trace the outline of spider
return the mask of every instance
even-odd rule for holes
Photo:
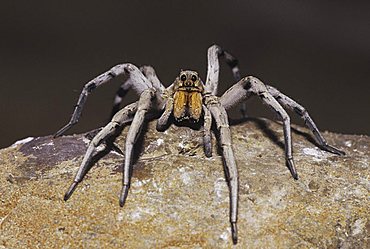
[[[117,92],[114,103],[112,120],[92,139],[72,184],[64,196],[64,201],[68,200],[89,169],[93,154],[98,146],[118,131],[122,126],[131,122],[126,139],[125,150],[125,159],[123,171],[123,184],[119,200],[120,207],[124,206],[130,187],[133,147],[139,135],[145,119],[159,113],[156,127],[159,132],[165,130],[173,119],[177,122],[190,121],[194,123],[203,123],[203,134],[204,152],[206,157],[212,157],[211,134],[211,126],[214,119],[219,135],[218,139],[221,146],[226,179],[228,183],[230,194],[230,212],[229,216],[233,243],[237,244],[238,188],[238,173],[232,146],[227,111],[237,104],[246,100],[252,95],[256,95],[274,111],[282,121],[284,134],[286,164],[293,178],[297,180],[298,176],[293,159],[292,150],[290,119],[283,106],[292,110],[304,119],[305,123],[314,135],[322,149],[335,154],[344,155],[345,153],[328,144],[320,132],[305,108],[273,87],[265,84],[257,78],[252,76],[241,78],[236,58],[216,44],[208,48],[208,64],[206,82],[202,81],[197,72],[189,70],[182,70],[176,79],[169,87],[165,88],[157,77],[153,68],[149,66],[138,67],[129,63],[119,64],[88,82],[83,88],[69,123],[55,133],[54,137],[58,137],[78,122],[84,105],[88,96],[93,90],[120,75],[125,75],[125,80]],[[217,97],[219,76],[219,58],[224,58],[231,69],[234,77],[237,82],[220,97]],[[131,88],[140,96],[139,100],[119,110],[120,103],[127,92]]]

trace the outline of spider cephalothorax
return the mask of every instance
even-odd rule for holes
[[[238,174],[231,141],[227,112],[230,108],[254,95],[259,96],[264,103],[271,107],[282,121],[284,133],[286,163],[294,179],[298,179],[293,158],[290,125],[290,119],[283,106],[294,111],[304,119],[305,123],[313,133],[321,148],[332,153],[341,155],[345,153],[328,144],[309,115],[305,108],[273,87],[265,84],[254,76],[248,76],[241,79],[236,59],[217,45],[213,45],[208,50],[208,64],[207,77],[204,85],[195,71],[181,71],[173,84],[166,88],[162,85],[151,66],[144,66],[140,68],[128,63],[117,65],[87,83],[83,89],[73,113],[70,122],[56,133],[55,137],[60,136],[73,125],[78,122],[84,104],[90,92],[99,86],[120,75],[125,75],[125,81],[121,86],[117,93],[112,113],[112,119],[91,141],[73,182],[63,199],[68,200],[91,166],[91,160],[98,145],[114,135],[122,126],[131,122],[126,139],[125,154],[125,160],[123,170],[123,184],[119,202],[122,207],[126,200],[130,186],[133,147],[140,132],[145,118],[153,117],[153,114],[162,113],[157,122],[157,131],[165,130],[169,123],[171,115],[178,121],[186,119],[196,122],[203,118],[204,135],[203,139],[205,155],[208,157],[212,156],[211,135],[211,125],[213,120],[219,134],[219,143],[222,148],[222,153],[226,176],[230,191],[230,219],[233,243],[237,244],[238,179]],[[231,67],[234,77],[237,82],[220,97],[217,97],[219,70],[219,57],[224,57],[227,63]],[[123,97],[131,87],[139,96],[139,100],[119,110],[119,107]]]
[[[176,79],[173,86],[174,95],[173,98],[174,103],[173,112],[175,119],[179,121],[189,118],[197,122],[200,118],[202,111],[202,95],[204,91],[204,86],[197,73],[193,71],[188,70],[184,71],[181,71],[180,75]]]

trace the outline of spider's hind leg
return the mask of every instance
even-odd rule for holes
[[[345,155],[345,152],[342,151],[328,144],[325,139],[321,134],[319,130],[311,117],[305,108],[289,97],[283,94],[275,88],[267,85],[268,86],[266,86],[268,90],[275,98],[278,102],[292,110],[300,116],[304,121],[307,127],[311,130],[319,144],[320,147],[325,150],[332,153],[339,155]]]
[[[92,139],[90,143],[83,159],[80,167],[76,175],[74,180],[64,197],[64,200],[67,201],[70,197],[78,185],[82,180],[87,173],[91,166],[91,160],[96,149],[101,143],[107,139],[112,135],[123,125],[132,120],[133,116],[137,109],[137,101],[127,106],[120,111],[113,117],[111,122],[110,122]]]

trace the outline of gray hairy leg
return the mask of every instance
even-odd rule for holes
[[[125,150],[125,160],[123,172],[123,185],[119,201],[120,206],[123,206],[127,197],[130,186],[131,172],[131,165],[133,150],[134,145],[141,131],[144,120],[146,114],[150,108],[152,103],[152,100],[155,96],[155,89],[149,88],[142,93],[138,102],[138,107],[127,134]]]
[[[166,128],[168,124],[169,119],[172,113],[173,109],[174,100],[172,96],[168,97],[167,96],[167,100],[165,105],[165,109],[163,113],[159,119],[157,120],[156,129],[159,131],[164,131]]]
[[[106,72],[98,76],[89,82],[84,86],[74,110],[71,118],[67,125],[63,127],[55,133],[54,137],[57,137],[61,135],[75,124],[77,123],[81,115],[82,110],[85,103],[89,94],[95,89],[101,85],[120,75],[124,75],[130,78],[132,88],[139,94],[140,94],[146,89],[150,88],[153,85],[149,81],[141,72],[137,67],[131,64],[128,63],[124,64],[120,64],[115,66]]]
[[[111,117],[113,117],[116,112],[120,109],[120,106],[124,97],[135,82],[132,82],[129,77],[120,87],[116,93],[111,113]],[[165,88],[158,78],[153,67],[145,65],[140,67],[140,70],[143,74],[150,82],[152,85],[157,91],[159,93],[164,92]]]
[[[289,97],[283,94],[275,88],[271,86],[268,85],[266,86],[268,90],[274,97],[278,102],[292,110],[300,116],[304,121],[307,127],[311,130],[322,149],[323,149],[329,152],[339,155],[345,155],[345,152],[341,151],[338,149],[328,144],[324,137],[322,135],[311,117],[305,108]]]
[[[233,107],[241,102],[246,100],[253,94],[251,90],[250,91],[251,84],[250,77],[246,77],[244,78],[243,78],[238,82],[232,86],[221,96],[219,100],[222,106],[227,110],[231,109]]]
[[[236,84],[231,87],[228,91],[226,91],[220,99],[221,104],[227,109],[242,101],[246,100],[249,96],[254,95],[258,95],[262,100],[265,103],[275,111],[283,123],[284,136],[285,146],[285,153],[287,165],[294,179],[298,179],[298,177],[293,159],[292,152],[292,142],[291,135],[290,118],[287,113],[277,100],[271,95],[267,89],[264,83],[258,79],[252,76],[249,76],[244,78]]]
[[[240,81],[240,74],[237,59],[234,57],[229,53],[221,48],[220,46],[216,45],[212,45],[208,50],[208,58],[207,75],[205,87],[206,92],[217,96],[219,77],[219,59],[220,57],[224,57],[227,63],[231,69],[234,77],[236,81]]]
[[[204,104],[203,107],[204,118],[203,131],[203,142],[204,152],[207,158],[212,156],[212,138],[211,134],[212,118],[211,114],[207,107]]]
[[[173,98],[174,92],[173,88],[174,84],[171,84],[171,85],[161,92],[161,98],[166,100],[164,106],[159,108],[160,109],[164,109],[164,111],[161,116],[157,121],[156,129],[159,131],[164,131],[167,127],[169,120],[170,117],[173,111],[174,106],[174,100]]]
[[[82,180],[90,167],[91,159],[97,147],[104,141],[109,137],[115,133],[121,126],[131,121],[137,109],[138,103],[136,102],[127,106],[117,113],[107,125],[92,139],[90,143],[77,173],[73,182],[64,197],[65,201],[69,199],[72,194],[77,186]]]
[[[128,83],[128,80],[126,80],[120,87],[117,92],[116,92],[112,109],[111,114],[111,118],[119,111],[120,107],[121,104],[124,97],[127,93],[131,87],[131,84]]]
[[[230,219],[232,235],[233,243],[236,244],[237,242],[237,227],[238,205],[238,173],[234,155],[231,145],[231,135],[228,122],[228,117],[225,108],[219,103],[217,98],[213,98],[208,101],[206,99],[206,105],[215,120],[217,128],[219,132],[219,142],[221,145],[223,154],[225,171],[230,191]]]
[[[140,67],[141,72],[144,74],[147,79],[151,82],[153,87],[159,92],[162,92],[166,89],[165,88],[161,82],[156,74],[156,73],[153,67],[148,65],[145,65]]]

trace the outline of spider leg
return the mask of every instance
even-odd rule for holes
[[[73,182],[63,198],[66,202],[70,197],[79,183],[80,183],[88,171],[90,167],[90,163],[94,152],[99,145],[109,137],[116,132],[117,129],[123,125],[129,122],[133,119],[133,116],[137,109],[138,103],[136,102],[131,104],[120,110],[104,128],[92,139],[90,143],[77,173]]]
[[[164,131],[168,126],[169,119],[173,111],[174,107],[174,97],[173,99],[174,92],[174,88],[173,90],[174,84],[172,84],[164,90],[163,89],[162,94],[161,98],[166,99],[164,106],[164,107],[160,108],[165,110],[164,111],[161,116],[157,121],[156,129],[159,131]]]
[[[167,128],[168,122],[169,119],[172,113],[173,109],[174,100],[172,96],[171,96],[169,97],[168,97],[165,105],[165,109],[163,113],[159,119],[157,121],[156,129],[159,131],[163,131]]]
[[[312,132],[319,143],[322,149],[323,149],[329,152],[339,155],[345,155],[345,152],[341,151],[338,149],[328,144],[325,139],[321,134],[319,130],[311,117],[305,108],[289,97],[283,94],[275,88],[271,86],[268,85],[266,86],[269,92],[275,97],[278,102],[294,111],[295,112],[303,119],[306,125]]]
[[[94,89],[116,77],[120,75],[125,75],[130,77],[132,83],[131,85],[138,94],[140,94],[146,89],[150,88],[153,85],[149,81],[141,72],[137,67],[131,64],[127,63],[125,64],[120,64],[115,66],[106,72],[98,76],[89,82],[84,86],[74,110],[71,118],[69,122],[63,127],[55,133],[54,137],[57,137],[61,135],[75,124],[77,123],[81,115],[83,107],[86,101],[88,96]]]
[[[124,97],[127,93],[131,87],[131,84],[129,84],[128,80],[122,84],[116,93],[114,100],[114,101],[111,113],[111,118],[119,111],[121,103]]]
[[[223,154],[224,164],[226,175],[230,190],[230,218],[232,235],[233,243],[236,244],[237,242],[237,227],[238,205],[238,175],[236,163],[231,144],[231,136],[228,121],[228,117],[225,109],[220,103],[216,96],[211,96],[206,101],[206,105],[215,120],[219,134],[219,141],[222,147]]]
[[[165,88],[161,82],[156,74],[156,73],[153,67],[148,65],[145,65],[140,67],[141,72],[144,74],[147,79],[151,82],[153,86],[157,91],[162,92],[166,89]]]
[[[229,53],[221,48],[220,46],[216,45],[212,45],[208,50],[208,60],[207,75],[205,87],[206,92],[211,93],[215,96],[217,94],[219,78],[219,57],[224,57],[227,63],[231,69],[234,77],[238,82],[240,79],[240,74],[238,64],[238,60]]]
[[[120,206],[123,206],[127,197],[130,186],[131,172],[131,163],[132,157],[133,147],[139,135],[145,118],[145,114],[147,113],[151,106],[152,100],[155,96],[155,89],[149,88],[143,92],[140,96],[136,113],[134,117],[131,125],[128,132],[126,140],[125,153],[125,160],[123,172],[123,185],[119,201]]]
[[[212,155],[212,139],[211,134],[212,118],[211,114],[208,108],[204,105],[203,106],[204,117],[203,134],[203,140],[204,150],[206,157],[211,157]]]
[[[298,177],[293,159],[292,152],[291,130],[290,125],[290,118],[287,113],[277,100],[275,99],[267,89],[264,83],[258,79],[252,76],[249,76],[244,78],[240,81],[234,85],[228,90],[224,93],[220,99],[221,104],[227,109],[242,101],[246,99],[253,94],[258,95],[262,100],[265,103],[272,108],[283,122],[284,137],[285,143],[285,153],[287,165],[294,179],[298,179]]]
[[[166,89],[165,88],[158,78],[153,67],[144,65],[146,66],[140,66],[140,70],[144,75],[151,83],[152,85],[159,93],[164,91]],[[115,116],[114,115],[120,108],[123,98],[127,93],[131,87],[132,83],[131,81],[130,83],[130,79],[128,79],[122,84],[116,93],[111,113],[111,117]]]

